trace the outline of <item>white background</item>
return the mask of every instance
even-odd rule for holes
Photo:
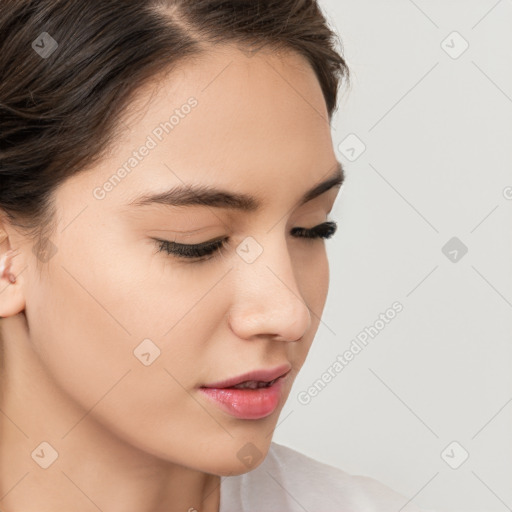
[[[273,440],[351,473],[372,476],[424,507],[448,512],[469,511],[501,512],[512,509],[512,204],[503,191],[512,186],[512,0],[322,0],[321,6],[341,39],[352,74],[351,89],[342,89],[338,112],[332,123],[333,140],[339,158],[346,168],[347,181],[331,215],[339,224],[338,234],[327,242],[332,284],[315,342],[280,418]],[[405,308],[306,406],[298,401],[297,394],[311,386],[364,329],[372,324],[397,300]],[[452,253],[453,262],[442,251],[443,246],[455,236],[469,249],[466,255]],[[355,134],[367,148],[355,160],[337,148],[355,147],[348,134]],[[455,466],[465,450],[470,457],[455,470],[440,455],[455,440],[459,444],[446,452]],[[460,56],[466,40],[469,47]]]

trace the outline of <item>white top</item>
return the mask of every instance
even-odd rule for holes
[[[435,512],[419,508],[410,502],[404,507],[409,500],[373,478],[357,475],[351,475],[338,468],[323,463],[283,445],[271,442],[267,457],[256,468],[244,474],[233,476],[221,476],[219,512],[398,512]]]

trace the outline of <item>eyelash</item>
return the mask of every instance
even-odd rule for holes
[[[191,262],[200,262],[207,261],[213,258],[217,252],[222,253],[229,238],[225,238],[210,242],[206,242],[195,245],[191,245],[181,244],[174,242],[155,239],[159,246],[159,251],[163,251],[180,259],[189,260],[196,260]],[[303,238],[310,242],[316,239],[329,239],[336,233],[338,226],[335,221],[329,221],[309,229],[300,227],[292,228],[292,234],[298,238]]]

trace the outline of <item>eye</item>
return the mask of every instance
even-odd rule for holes
[[[180,259],[190,259],[188,260],[198,259],[198,262],[202,262],[211,259],[215,252],[224,249],[225,245],[230,238],[225,238],[210,242],[204,242],[200,244],[190,245],[177,243],[172,241],[156,240],[159,244],[159,251],[163,251]]]
[[[337,223],[333,221],[329,221],[309,229],[298,227],[292,229],[292,235],[300,238],[317,239],[327,239],[332,237],[336,233],[337,229]]]
[[[220,255],[224,249],[230,237],[193,245],[182,244],[170,241],[154,239],[158,245],[159,251],[163,251],[168,254],[183,260],[196,260],[191,263],[198,263],[210,260],[217,251]],[[303,238],[312,241],[316,239],[326,239],[330,238],[336,233],[338,225],[335,221],[330,221],[311,228],[306,228],[298,227],[291,230],[292,237]]]

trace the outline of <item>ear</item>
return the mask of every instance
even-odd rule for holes
[[[12,244],[13,240],[18,240],[15,236],[14,230],[11,230],[0,217],[0,271],[0,304],[0,317],[8,317],[17,314],[25,309],[25,300],[22,283],[21,269],[20,252]],[[15,277],[15,283],[11,282],[12,277]]]

